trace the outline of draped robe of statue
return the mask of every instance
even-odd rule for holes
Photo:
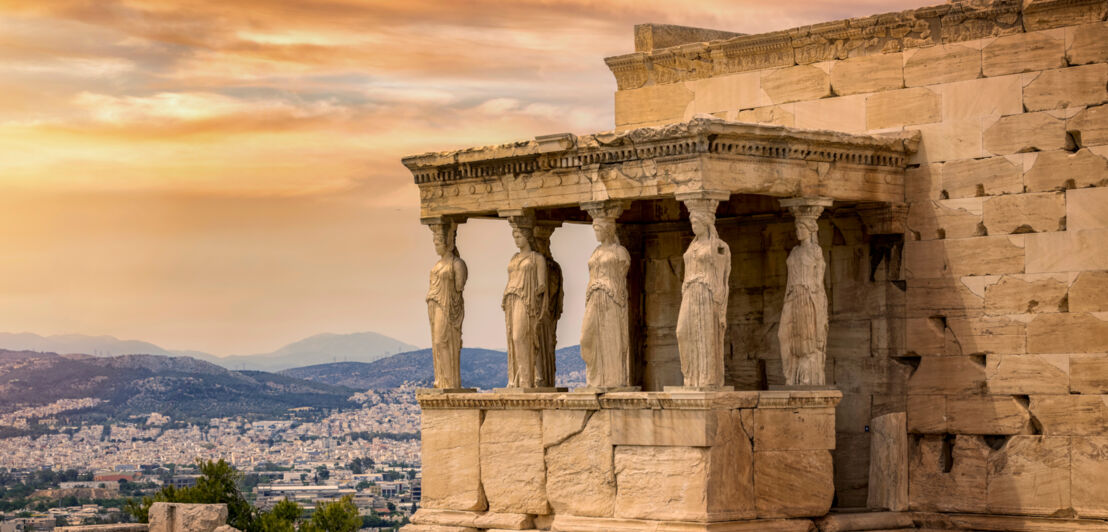
[[[557,325],[563,310],[563,291],[562,284],[563,280],[561,268],[555,260],[549,255],[545,255],[547,267],[547,313],[545,317],[539,324],[539,334],[541,341],[541,348],[536,359],[535,380],[538,387],[554,387],[556,383],[556,348],[557,340],[556,333]]]
[[[728,245],[718,237],[713,228],[707,236],[695,238],[684,254],[684,278],[681,303],[676,331],[682,372],[685,386],[694,387],[709,387],[722,386],[724,374],[723,357],[726,328],[726,314],[731,257]]]
[[[588,262],[590,280],[587,288],[581,338],[581,354],[586,364],[586,382],[589,387],[621,387],[629,385],[629,334],[627,276],[630,264],[630,255],[624,247],[618,244],[602,244],[595,249]]]
[[[508,387],[536,388],[535,368],[537,356],[542,348],[538,325],[546,303],[546,259],[540,253],[533,251],[520,251],[511,260],[508,269],[508,282],[503,296],[502,305],[505,315],[508,345]]]
[[[460,365],[460,351],[462,343],[462,324],[464,317],[464,304],[463,291],[467,276],[467,269],[464,261],[454,253],[441,257],[431,270],[429,288],[426,299],[431,330],[433,362],[436,388],[461,388]]]
[[[788,276],[778,334],[786,385],[825,385],[825,365],[828,324],[828,300],[824,286],[825,264],[822,250],[814,233],[791,251],[786,261]]]

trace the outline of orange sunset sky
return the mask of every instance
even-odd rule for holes
[[[544,134],[611,130],[614,81],[601,59],[633,50],[632,26],[644,22],[674,23],[752,33],[935,4],[943,0],[730,0],[713,2],[545,0],[490,1],[262,0],[0,0],[0,332],[105,334],[223,355],[262,352],[319,332],[376,331],[416,345],[429,345],[424,297],[428,270],[435,260],[429,231],[418,223],[418,191],[399,158],[412,153],[502,142]],[[470,269],[464,339],[468,346],[501,348],[505,344],[499,300],[513,246],[507,224],[484,220],[462,226],[458,246]],[[578,335],[588,254],[595,244],[587,226],[556,232],[553,249],[567,276],[566,312],[560,327],[561,345],[573,345]]]

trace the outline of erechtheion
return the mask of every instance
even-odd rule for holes
[[[635,27],[635,52],[605,59],[617,82],[614,132],[546,135],[510,144],[405,158],[420,190],[422,221],[431,226],[441,260],[434,266],[429,304],[437,387],[422,393],[423,499],[409,531],[545,530],[576,531],[769,531],[935,529],[976,530],[1108,530],[1108,25],[1106,0],[974,0],[756,35],[648,24]],[[454,248],[454,232],[476,217],[505,219],[518,246],[503,299],[510,387],[486,393],[466,389],[456,373],[466,268]],[[588,386],[573,391],[554,387],[552,334],[561,309],[561,271],[589,270],[581,347],[588,367]],[[566,223],[592,223],[598,245],[587,264],[568,264],[549,253],[549,235]]]

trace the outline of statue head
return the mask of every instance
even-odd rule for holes
[[[537,223],[533,230],[533,242],[535,250],[548,257],[551,253],[550,248],[550,239],[557,225],[549,223]]]
[[[804,217],[798,217],[795,221],[797,238],[802,243],[806,241],[813,240],[818,234],[818,225],[815,219]]]
[[[613,218],[602,217],[600,218],[595,218],[592,223],[595,235],[599,243],[606,244],[617,243],[616,224]]]
[[[433,233],[433,240],[436,252],[441,257],[456,251],[456,246],[455,242],[456,238],[457,224],[450,221],[443,221],[445,222],[431,224],[430,227]]]
[[[513,239],[517,246],[522,251],[531,251],[534,247],[533,243],[534,239],[533,228],[528,226],[515,226],[512,231]]]
[[[717,234],[715,226],[715,209],[718,204],[716,200],[699,199],[694,200],[688,200],[685,202],[688,208],[690,221],[694,235],[698,238],[715,238]]]

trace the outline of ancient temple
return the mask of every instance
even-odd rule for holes
[[[409,531],[543,530],[773,531],[913,529],[998,530],[1108,530],[1108,254],[1108,0],[995,0],[965,1],[754,36],[656,24],[635,27],[635,53],[605,59],[617,81],[614,131],[587,135],[557,134],[501,145],[405,158],[420,190],[422,221],[431,228],[438,254],[427,297],[435,363],[435,389],[422,391],[423,499]],[[511,226],[516,247],[503,300],[509,387],[487,392],[468,389],[457,374],[467,270],[456,249],[455,235],[471,218],[499,218]],[[556,387],[552,335],[561,312],[562,272],[571,267],[589,271],[581,344],[588,384],[574,391]],[[549,250],[550,235],[567,223],[592,224],[598,244],[587,264],[562,264]]]

